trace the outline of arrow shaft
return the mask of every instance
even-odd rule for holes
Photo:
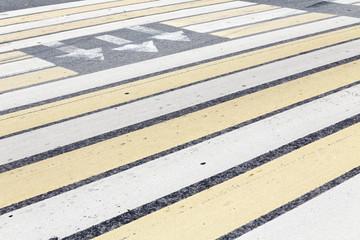
[[[129,27],[128,29],[144,33],[152,35],[155,35],[162,34],[162,32],[154,29],[142,26],[132,26],[134,27]]]
[[[113,44],[120,45],[124,45],[130,43],[131,43],[131,41],[121,38],[110,35],[104,35],[96,37],[97,39],[108,42]]]

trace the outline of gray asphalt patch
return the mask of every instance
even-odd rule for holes
[[[55,64],[75,71],[81,74],[85,74],[143,61],[184,51],[228,41],[228,39],[201,33],[194,32],[158,23],[149,24],[142,26],[159,33],[157,34],[145,33],[140,31],[128,29],[121,29],[114,31],[62,41],[61,47],[39,46],[23,49],[22,51]],[[176,33],[188,40],[177,40],[157,39],[153,37],[164,35],[166,33]],[[115,44],[97,38],[105,35],[129,41],[127,44]],[[75,47],[79,51],[88,50],[103,54],[103,61],[100,55],[91,56],[91,52],[86,52],[90,56],[72,54],[68,52],[74,51]],[[74,48],[69,51],[63,47]]]

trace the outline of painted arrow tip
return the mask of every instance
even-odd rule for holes
[[[56,57],[62,57],[60,58],[67,57],[81,58],[94,59],[103,60],[105,59],[103,54],[102,52],[102,48],[88,49],[90,50],[84,49],[71,49],[71,51],[67,50],[69,49],[65,49],[59,48],[62,50],[68,52],[68,54],[59,56]],[[62,47],[65,48],[67,47]]]
[[[145,52],[150,52],[157,53],[158,51],[158,50],[153,41],[149,41],[139,44],[130,44],[117,48],[116,48],[112,50],[121,51],[128,51]]]
[[[150,38],[161,40],[178,41],[191,41],[184,33],[183,31],[176,31],[178,32],[174,32],[168,33],[170,32],[163,33],[152,37]]]

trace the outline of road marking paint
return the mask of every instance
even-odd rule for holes
[[[116,36],[105,34],[107,35],[104,35],[96,37],[96,39],[97,39],[111,43],[118,45],[124,45],[128,43],[131,43],[131,41],[117,37],[114,37]]]
[[[4,207],[21,201],[76,182],[112,169],[121,166],[186,143],[210,134],[230,127],[265,114],[332,90],[359,81],[360,69],[358,65],[360,61],[356,61],[324,71],[251,94],[164,122],[136,131],[57,156],[0,174],[0,181],[2,185],[1,192],[0,207]]]
[[[261,4],[261,5],[250,6],[228,10],[200,15],[184,18],[177,19],[164,22],[162,23],[169,25],[177,27],[182,27],[190,25],[193,25],[206,22],[227,18],[249,14],[254,13],[270,10],[280,8],[276,6],[266,5]]]
[[[58,17],[75,14],[77,13],[88,12],[101,9],[105,9],[109,8],[129,5],[138,3],[142,3],[151,1],[155,1],[153,0],[124,0],[120,1],[115,1],[111,2],[92,5],[63,9],[59,10],[55,10],[47,12],[37,13],[37,14],[21,16],[13,18],[8,18],[0,20],[0,26],[5,26],[19,23],[30,22],[46,19]]]
[[[169,32],[164,32],[154,29],[148,27],[140,26],[131,26],[133,27],[129,27],[128,29],[139,32],[151,35],[155,35],[151,37],[150,38],[162,40],[177,41],[190,41],[190,39],[185,35],[183,31]]]
[[[49,34],[70,30],[108,23],[146,16],[169,12],[184,9],[203,6],[219,3],[228,2],[233,0],[198,0],[200,1],[195,1],[152,8],[150,9],[139,10],[131,12],[127,12],[89,19],[45,27],[27,30],[24,31],[0,35],[0,43],[3,43],[18,40],[39,36]]]
[[[0,54],[0,64],[1,64],[14,61],[26,59],[31,57],[33,57],[23,52],[19,51],[14,51],[12,52],[11,52]]]
[[[214,61],[156,76],[110,88],[51,103],[0,116],[0,122],[3,127],[0,130],[0,136],[6,135],[56,121],[107,107],[178,87],[242,69],[294,55],[311,50],[345,41],[359,36],[360,27],[355,27],[347,30],[342,30],[324,34],[286,43],[279,45]],[[9,97],[4,96],[4,100],[9,100]],[[11,97],[11,104],[15,97]],[[42,90],[42,94],[47,91]],[[26,101],[30,101],[27,96]]]
[[[358,206],[360,199],[359,184],[360,186],[360,175],[357,175],[311,200],[282,215],[242,236],[236,240],[251,240],[255,239],[280,240],[285,240],[290,239],[294,240],[307,239],[316,239],[320,236],[324,239],[332,240],[345,239],[357,239],[360,234],[360,230],[358,227],[358,219],[360,219],[360,212]]]
[[[72,45],[64,45],[66,44],[60,42],[56,42],[56,49],[57,49],[66,53],[68,54],[64,55],[57,56],[57,58],[71,57],[76,58],[96,59],[100,60],[104,60],[104,56],[102,50],[102,48],[86,49],[81,49],[76,47]]]
[[[115,48],[112,50],[121,51],[127,51],[144,52],[153,53],[157,53],[158,51],[157,47],[155,46],[153,41],[149,41],[139,44],[129,44],[121,47]]]
[[[273,30],[288,27],[306,23],[333,17],[333,15],[317,13],[308,13],[300,15],[270,21],[262,23],[255,24],[247,26],[225,30],[213,33],[211,34],[213,35],[230,38],[236,38],[245,36],[259,33]]]
[[[51,83],[45,85],[17,91],[13,93],[8,93],[0,95],[0,111],[38,102],[57,97],[109,84],[123,81],[129,79],[155,73],[184,65],[198,62],[232,53],[283,41],[339,27],[359,22],[360,20],[355,18],[339,17],[279,30],[249,37],[195,49],[178,53],[116,68]],[[294,47],[297,44],[314,41],[316,42],[310,44],[308,50],[303,49],[304,52],[316,48],[315,46],[324,47],[334,44],[353,39],[358,38],[359,34],[359,26],[348,28],[314,36],[289,43],[287,44]],[[285,47],[288,45],[280,45],[273,48]],[[122,72],[120,77],[118,72]],[[310,48],[311,44],[315,47]],[[266,49],[271,51],[271,48]]]
[[[360,99],[357,95],[360,91],[360,85],[352,87],[292,109],[209,140],[114,175],[33,204],[11,212],[13,217],[9,219],[8,214],[0,216],[0,235],[5,236],[11,236],[18,239],[49,239],[55,232],[59,238],[65,237],[114,217],[167,195],[202,180],[266,153],[305,136],[353,116],[360,112]],[[37,221],[29,221],[29,219],[37,219]],[[204,161],[207,165],[200,165]],[[77,219],[76,224],[72,219]],[[69,227],[68,222],[73,222]],[[34,233],[31,237],[28,233]]]
[[[55,65],[51,63],[38,58],[28,58],[30,59],[20,60],[15,62],[11,62],[3,64],[0,65],[0,79],[4,77],[6,77],[14,75],[28,72],[42,69],[54,66]]]
[[[341,4],[352,4],[360,2],[359,0],[331,0],[329,1]]]
[[[310,144],[225,182],[139,219],[93,239],[193,239],[215,239],[279,207],[336,178],[360,165],[359,153],[360,135],[360,123]]]
[[[259,22],[273,19],[282,18],[293,15],[304,13],[304,11],[286,8],[281,8],[279,9],[271,10],[266,12],[254,13],[248,15],[235,17],[219,20],[198,24],[192,25],[185,27],[185,29],[198,32],[205,33],[216,31],[222,29],[236,27]]]
[[[53,67],[45,69],[18,75],[6,78],[0,79],[0,92],[12,90],[18,88],[30,86],[36,84],[43,83],[49,81],[58,79],[77,75],[77,73],[73,71],[60,67]]]
[[[154,118],[233,93],[289,76],[344,59],[359,55],[360,53],[360,40],[350,42],[309,53],[300,55],[283,60],[208,81],[166,93],[160,95],[88,115],[53,125],[3,139],[0,142],[0,165],[12,162],[27,157],[44,152],[102,134],[134,124]],[[282,71],[273,71],[273,69],[282,69]],[[33,139],[36,139],[36,145],[33,144]],[[353,51],[345,51],[348,49],[353,49]],[[255,80],[252,76],[257,76]]]

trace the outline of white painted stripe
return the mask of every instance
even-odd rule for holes
[[[249,14],[244,16],[240,16],[219,20],[198,24],[187,26],[184,28],[186,29],[198,32],[206,33],[215,31],[223,29],[246,25],[255,23],[263,21],[270,20],[278,18],[281,18],[297,14],[304,13],[305,11],[298,10],[286,8],[277,9],[259,13]]]
[[[158,1],[142,3],[125,6],[110,8],[88,12],[75,14],[71,15],[54,18],[24,23],[17,24],[6,26],[0,28],[0,34],[4,34],[42,27],[71,22],[93,18],[111,15],[120,13],[133,11],[146,9],[150,8],[176,4],[179,3],[195,1],[196,0],[158,0]],[[148,10],[151,11],[151,9]]]
[[[51,63],[38,58],[29,58],[31,59],[27,59],[8,63],[2,64],[0,66],[0,78],[6,77],[14,75],[28,72],[46,68],[53,66],[55,65]]]
[[[359,206],[360,198],[360,174],[351,179],[305,203],[290,211],[238,238],[237,240],[252,240],[256,239],[277,240],[286,240],[290,239],[295,240],[316,239],[337,240],[341,239],[354,240],[358,239],[360,235],[359,221],[360,217],[360,210]]]
[[[86,36],[120,29],[130,27],[136,25],[142,25],[157,22],[165,21],[181,17],[185,17],[207,13],[214,11],[218,11],[217,5],[211,5],[209,6],[200,7],[182,10],[166,13],[147,16],[132,19],[121,21],[98,25],[95,26],[66,31],[58,33],[21,40],[0,44],[0,52],[4,52],[11,51],[17,49],[39,45],[47,42],[60,41],[73,38],[78,37]]]
[[[360,1],[358,0],[330,0],[330,2],[333,2],[341,4],[350,4],[359,3]]]
[[[294,74],[308,70],[360,54],[360,40],[347,43],[291,58],[220,78],[210,81],[160,95],[122,106],[58,124],[1,140],[0,143],[0,165],[12,162],[27,157],[47,151],[108,132],[176,111],[239,91]],[[273,71],[273,69],[282,69],[282,71]],[[353,49],[353,51],[346,51],[346,49]],[[256,80],[251,76],[257,76]]]
[[[117,37],[110,35],[104,35],[96,37],[97,39],[111,43],[118,45],[123,45],[129,43],[131,43],[131,41]]]
[[[23,9],[4,12],[0,13],[0,19],[10,18],[15,17],[39,13],[64,9],[71,8],[79,7],[89,5],[103,3],[118,1],[119,0],[85,0],[81,1],[66,3],[50,5]]]
[[[200,48],[162,57],[103,71],[50,83],[16,91],[7,93],[0,95],[0,111],[64,95],[101,86],[112,83],[157,72],[200,61],[232,53],[273,43],[323,31],[360,22],[360,18],[338,17],[330,19],[279,30],[263,34],[230,41],[210,46]],[[121,71],[121,76],[118,75]]]
[[[0,216],[0,234],[7,239],[48,239],[56,234],[57,237],[61,238],[94,225],[137,207],[169,194],[182,188],[273,150],[283,145],[359,113],[360,109],[360,86],[355,86],[329,96],[290,110],[204,142],[120,173],[51,198],[4,215]],[[201,165],[200,162],[206,162],[206,165]]]

